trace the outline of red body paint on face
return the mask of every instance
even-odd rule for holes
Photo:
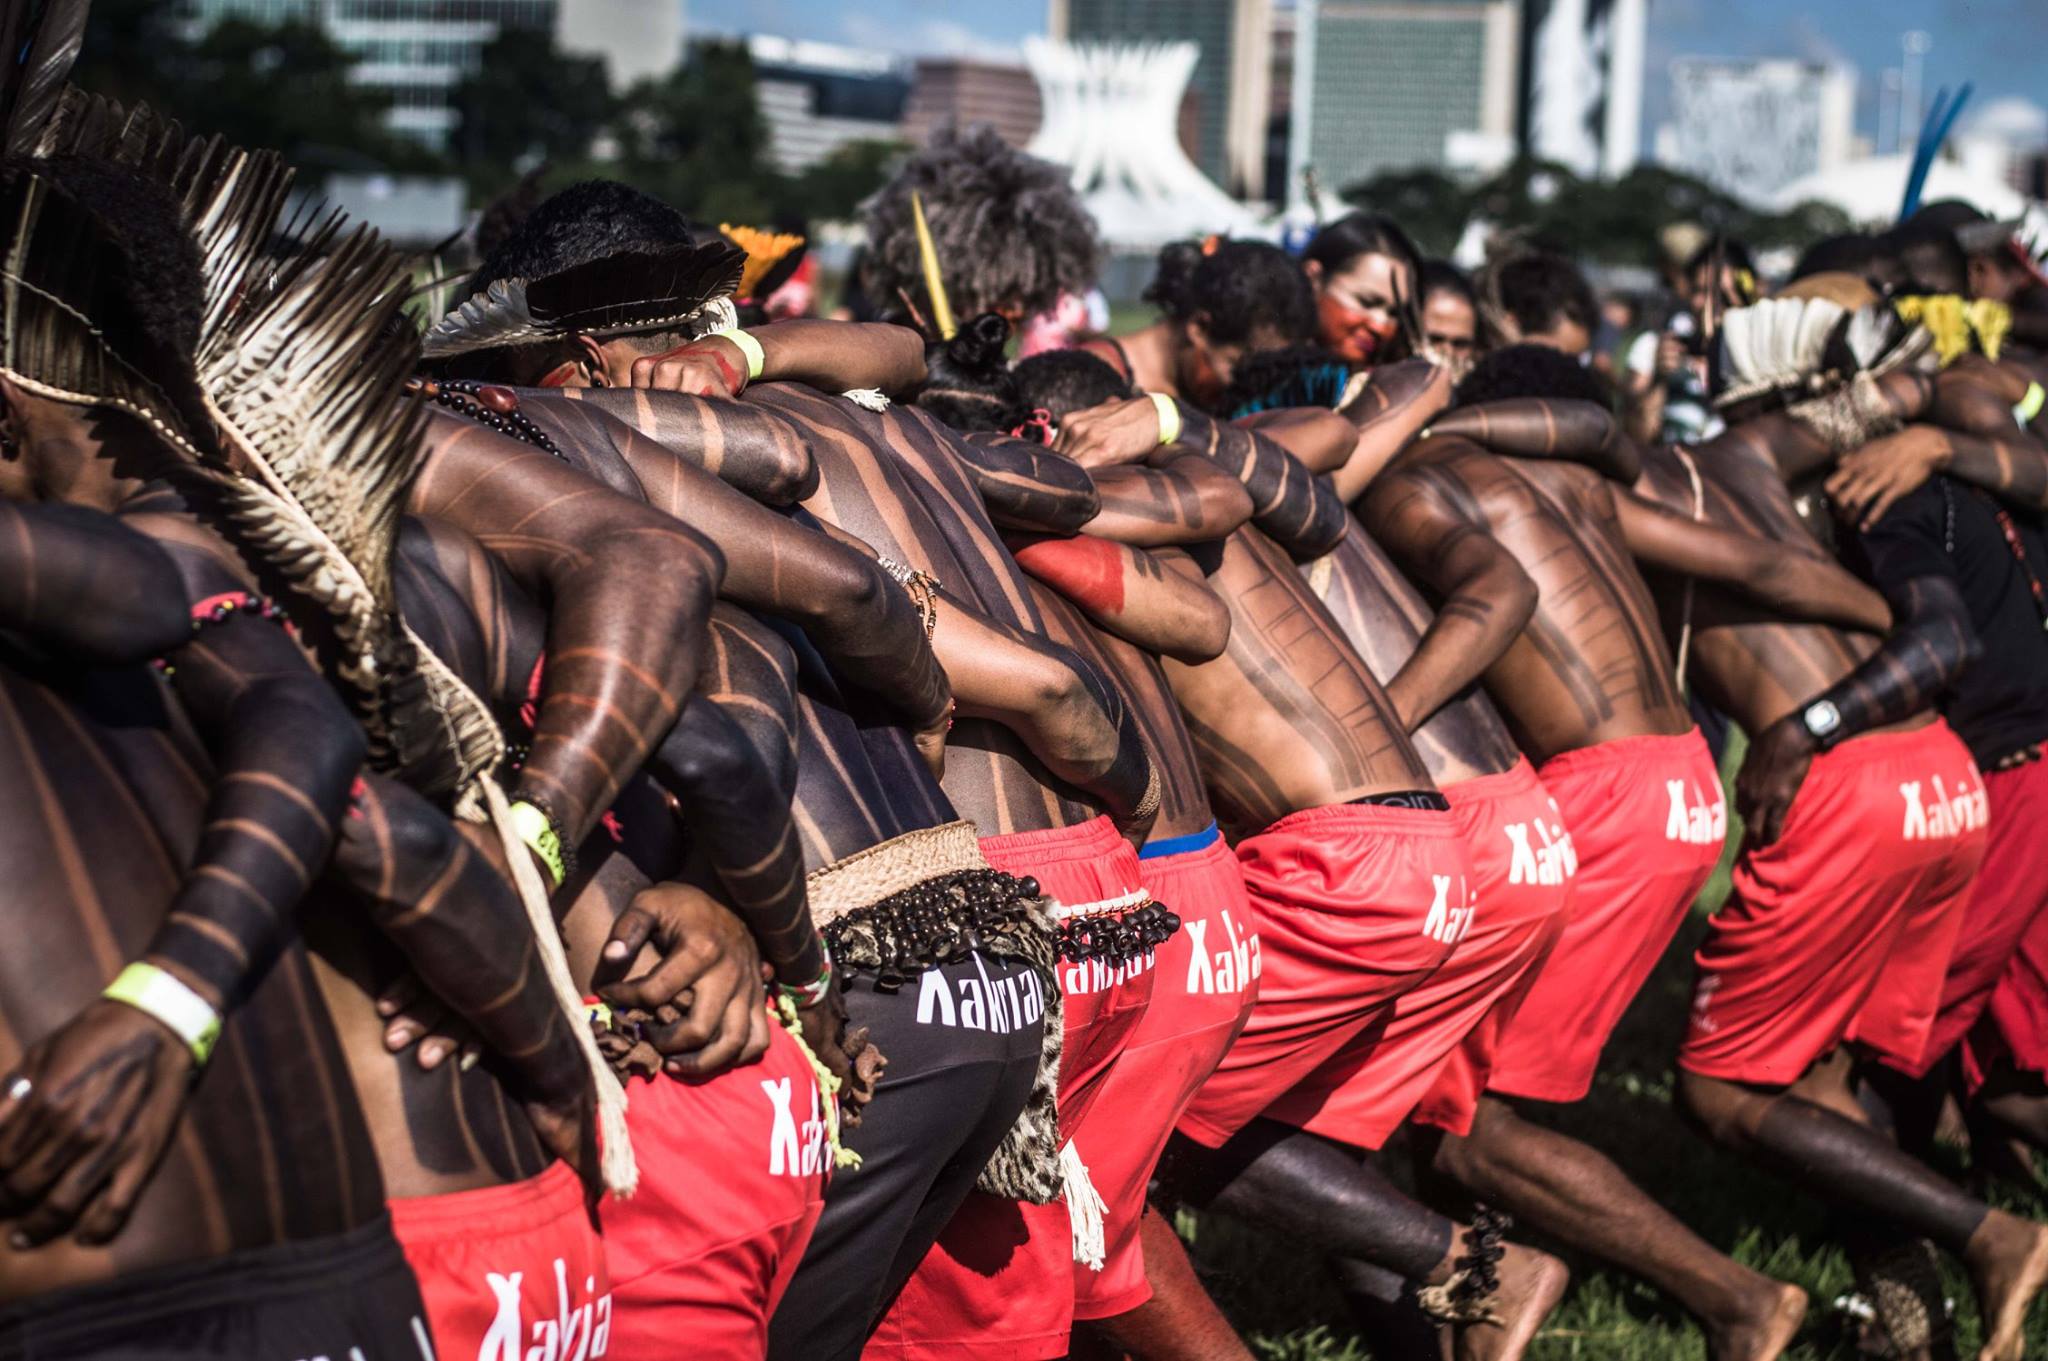
[[[1066,539],[1049,539],[1015,550],[1013,557],[1027,573],[1087,610],[1103,613],[1120,613],[1124,604],[1124,558],[1118,546],[1107,541],[1084,535]]]

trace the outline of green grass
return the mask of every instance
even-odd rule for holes
[[[1831,1306],[1853,1285],[1844,1254],[1827,1241],[1827,1214],[1819,1201],[1737,1159],[1718,1152],[1680,1125],[1671,1106],[1674,1055],[1689,1006],[1692,954],[1703,932],[1705,917],[1728,893],[1727,865],[1739,836],[1731,801],[1729,855],[1610,1045],[1594,1092],[1584,1103],[1555,1112],[1555,1126],[1584,1139],[1615,1159],[1640,1185],[1703,1236],[1747,1265],[1805,1288],[1814,1302],[1789,1359],[1821,1361],[1857,1357],[1852,1332]],[[1281,1361],[1411,1361],[1372,1350],[1313,1253],[1219,1216],[1182,1216],[1193,1256],[1219,1301],[1262,1359]],[[1529,1353],[1542,1361],[1707,1361],[1702,1336],[1678,1306],[1629,1277],[1531,1234],[1515,1236],[1557,1252],[1573,1268],[1574,1286]],[[1956,1303],[1960,1355],[1973,1354],[1978,1325],[1967,1282],[1949,1263],[1948,1292]],[[1999,1195],[1999,1204],[2018,1212],[2048,1218],[2048,1198],[2017,1190]],[[2048,1307],[2039,1307],[2030,1330],[2028,1355],[2048,1356]],[[1725,768],[1732,770],[1742,754],[1739,734]],[[1401,1176],[1405,1158],[1388,1157],[1387,1171]]]

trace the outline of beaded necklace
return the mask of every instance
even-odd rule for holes
[[[566,458],[550,437],[519,409],[518,394],[510,388],[467,380],[414,379],[407,384],[408,391],[417,392],[444,408],[537,448],[564,462]]]

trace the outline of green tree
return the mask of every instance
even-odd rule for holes
[[[501,183],[539,161],[580,161],[618,113],[601,58],[566,55],[536,33],[505,30],[482,50],[479,69],[464,78],[453,96],[458,122],[454,143],[470,175]]]
[[[695,50],[690,61],[664,79],[638,83],[625,100],[626,111],[616,130],[621,153],[618,175],[701,221],[762,222],[772,219],[788,188],[771,162],[769,127],[758,105],[755,74],[750,54],[742,43],[706,43]]]
[[[1390,217],[1402,226],[1425,254],[1438,257],[1450,253],[1465,229],[1471,210],[1471,194],[1455,180],[1432,167],[1384,173],[1344,189],[1341,196],[1349,204]]]
[[[845,221],[856,217],[859,205],[886,181],[896,160],[908,149],[902,142],[864,139],[844,144],[797,178],[787,210],[791,215],[812,220]]]

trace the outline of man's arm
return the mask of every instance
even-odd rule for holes
[[[1362,507],[1376,542],[1442,601],[1413,653],[1385,689],[1406,730],[1412,734],[1449,700],[1473,684],[1507,651],[1535,611],[1538,590],[1519,563],[1488,533],[1482,521],[1461,507],[1459,494],[1427,464],[1404,467],[1373,488]]]
[[[956,689],[961,716],[990,720],[1012,730],[1051,774],[1096,799],[1128,839],[1141,840],[1157,810],[1157,778],[1136,723],[1114,690],[1082,657],[1059,645],[1013,632],[944,596],[934,642]]]
[[[637,388],[575,388],[522,393],[522,402],[541,404],[556,400],[581,403],[615,418],[645,438],[666,446],[672,453],[764,505],[782,507],[796,504],[816,492],[819,476],[807,431],[779,412],[754,403],[719,402],[678,393]]]
[[[1883,597],[1832,560],[1788,548],[1785,544],[1677,515],[1623,490],[1613,493],[1619,525],[1629,550],[1643,561],[1672,572],[1692,575],[1720,582],[1791,619],[1828,624],[1875,633],[1885,633],[1893,619]]]
[[[1376,369],[1360,393],[1341,412],[1355,427],[1354,445],[1345,461],[1332,475],[1338,496],[1347,503],[1356,500],[1408,442],[1444,411],[1451,397],[1452,383],[1447,368],[1417,359]]]
[[[751,381],[800,383],[834,394],[857,389],[875,389],[891,396],[909,391],[925,382],[926,370],[923,339],[910,328],[880,323],[859,323],[817,319],[792,319],[746,328],[761,349],[762,369]],[[748,373],[749,357],[739,344],[721,333],[696,340],[669,355],[646,356],[633,362],[631,376],[633,387],[674,390],[687,366],[679,362],[684,353],[708,349],[718,351],[729,370],[743,376]]]
[[[1151,466],[1126,465],[1096,470],[1092,476],[1100,497],[1100,512],[1084,526],[1087,534],[1142,548],[1214,541],[1226,537],[1250,519],[1252,508],[1249,494],[1237,479],[1206,458],[1170,446],[1160,451]]]
[[[830,537],[803,520],[769,510],[690,464],[666,445],[618,429],[615,443],[652,504],[720,546],[725,565],[721,598],[801,627],[841,681],[886,701],[920,737],[920,746],[931,756],[941,747],[952,703],[950,687],[931,650],[919,608],[865,547],[856,550],[852,536]]]
[[[1318,477],[1279,444],[1251,428],[1218,422],[1184,402],[1174,403],[1181,429],[1176,443],[1181,450],[1209,458],[1242,483],[1253,502],[1252,522],[1300,561],[1327,554],[1341,538],[1349,521],[1349,512],[1328,477]],[[1152,458],[1161,433],[1159,407],[1149,396],[1110,403],[1070,416],[1062,427],[1057,447],[1082,466],[1095,470]]]
[[[182,589],[208,623],[169,655],[172,688],[213,761],[215,773],[193,862],[138,963],[155,968],[222,1017],[242,1002],[296,935],[295,910],[311,879],[325,863],[366,746],[360,727],[278,624],[256,608],[228,610],[214,623],[214,601],[251,599],[226,547],[176,516],[136,516],[127,522],[162,542]],[[29,1086],[0,1093],[0,1149],[5,1149],[7,1214],[15,1232],[33,1247],[73,1228],[82,1244],[103,1244],[118,1234],[174,1133],[201,1056],[167,1023],[125,1002],[99,997],[20,1056],[11,1071]]]
[[[1168,550],[1155,554],[1087,534],[1069,538],[1009,539],[1015,560],[1026,572],[1072,602],[1098,626],[1148,652],[1196,666],[1216,658],[1228,646],[1230,611],[1205,583],[1170,569],[1163,559]]]
[[[1635,483],[1641,472],[1641,452],[1607,410],[1589,402],[1529,398],[1486,403],[1448,412],[1429,425],[1429,437],[1463,436],[1503,456],[1539,459],[1557,459],[1580,463],[1625,486]]]
[[[1749,836],[1767,845],[1782,833],[1785,816],[1815,754],[1823,748],[1803,717],[1818,705],[1830,706],[1838,724],[1826,737],[1830,747],[1850,737],[1902,720],[1926,709],[1978,656],[1982,648],[1971,626],[1966,606],[1952,577],[1934,574],[1909,579],[1886,591],[1898,623],[1890,637],[1851,674],[1755,736],[1736,784],[1737,803]]]
[[[1824,486],[1841,516],[1864,529],[1876,524],[1896,502],[1939,472],[1979,486],[2013,505],[2036,511],[2048,510],[2048,446],[2016,425],[2012,407],[1981,382],[1951,387],[1945,392],[1938,379],[1933,423],[1916,424],[1875,440],[1842,457]]]
[[[335,850],[333,868],[364,905],[372,922],[402,953],[421,982],[469,1025],[500,1065],[544,1141],[593,1187],[597,1177],[594,1093],[579,1044],[547,980],[527,916],[504,870],[494,860],[499,850],[489,833],[458,827],[418,794],[393,779],[365,774]]]
[[[117,664],[159,657],[185,643],[191,632],[186,596],[170,558],[154,542],[107,514],[72,505],[0,502],[0,627],[31,636],[48,646],[98,662]]]
[[[1338,412],[1315,407],[1271,409],[1238,418],[1234,423],[1270,439],[1316,474],[1333,473],[1344,465],[1356,448],[1359,432],[1352,422]]]
[[[547,663],[530,755],[520,775],[519,797],[545,810],[565,844],[578,845],[674,722],[700,666],[709,612],[721,579],[724,559],[708,541],[666,514],[604,488],[553,457],[479,427],[438,428],[431,453],[413,489],[408,510],[445,519],[470,533],[501,561],[517,584],[548,607]]]
[[[1093,519],[1101,508],[1097,485],[1084,467],[1041,446],[997,432],[973,432],[954,436],[961,462],[996,526],[1030,532],[1071,533]]]

